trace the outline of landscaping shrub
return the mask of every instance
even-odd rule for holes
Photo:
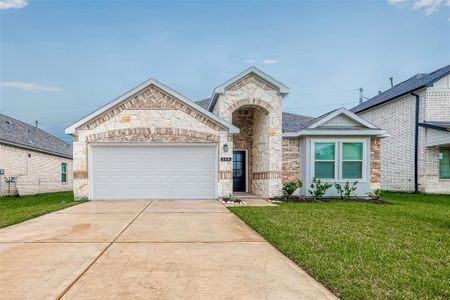
[[[327,183],[322,183],[320,179],[315,177],[314,177],[310,186],[311,189],[307,191],[312,195],[313,195],[315,199],[320,199],[332,185],[333,184]]]
[[[283,194],[286,198],[290,198],[297,189],[302,187],[302,183],[299,179],[298,181],[293,181],[285,183],[284,183],[282,188]]]
[[[359,182],[355,181],[350,187],[350,183],[348,181],[342,186],[341,184],[337,183],[335,183],[335,187],[339,194],[341,199],[345,199],[348,200],[356,196],[355,193],[355,192],[357,188],[357,183]]]

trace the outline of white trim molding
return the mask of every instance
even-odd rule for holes
[[[310,129],[314,129],[334,118],[341,114],[346,116],[356,122],[362,125],[367,128],[372,129],[379,129],[378,127],[355,114],[343,107],[340,108],[330,113],[316,122],[307,127]]]

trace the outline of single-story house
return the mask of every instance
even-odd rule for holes
[[[385,190],[434,193],[443,193],[450,194],[450,64],[430,73],[417,74],[351,109],[351,111],[386,131],[389,137],[382,140],[381,161],[382,159],[381,188]]]
[[[25,195],[72,190],[72,146],[68,143],[36,127],[0,113],[0,196],[21,195]]]
[[[151,79],[136,87],[67,128],[66,133],[73,136],[74,179],[74,192],[76,199],[102,200],[107,199],[215,199],[237,193],[245,193],[262,197],[271,197],[281,195],[283,182],[302,179],[304,186],[299,192],[306,195],[312,177],[320,177],[323,181],[334,182],[358,181],[358,194],[364,195],[372,189],[379,187],[380,173],[380,138],[385,137],[385,131],[344,108],[337,109],[318,118],[282,113],[282,100],[290,92],[288,87],[255,67],[251,67],[215,88],[210,98],[196,103],[155,79]],[[332,195],[337,192],[332,188],[327,192]]]

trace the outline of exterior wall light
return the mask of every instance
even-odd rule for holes
[[[224,152],[228,152],[229,149],[228,144],[224,144],[223,146],[223,150]]]

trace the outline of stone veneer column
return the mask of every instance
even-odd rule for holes
[[[370,186],[371,190],[380,188],[381,170],[381,142],[380,138],[374,137],[375,138],[371,138],[370,151]]]

